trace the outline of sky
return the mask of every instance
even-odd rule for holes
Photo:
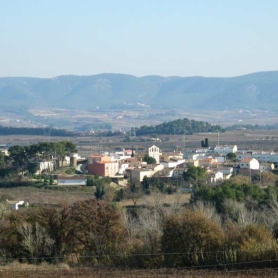
[[[278,69],[278,0],[255,1],[249,0],[112,0],[0,0],[0,77],[9,76],[25,76],[45,78],[71,74],[76,75],[91,75],[103,73],[121,73],[139,76],[151,75],[172,76],[207,76],[224,77],[237,76],[260,71],[272,71]]]

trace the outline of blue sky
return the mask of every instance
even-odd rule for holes
[[[278,1],[272,0],[261,1],[241,0],[189,0],[139,0],[78,0],[0,0],[0,76],[20,76],[51,77],[68,74],[83,75],[90,75],[107,72],[132,74],[138,76],[151,75],[174,76],[236,76],[258,71],[278,70],[278,16]]]

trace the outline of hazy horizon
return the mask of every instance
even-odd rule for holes
[[[24,1],[2,1],[0,13],[0,77],[28,77],[51,78],[63,75],[94,75],[104,73],[128,74],[140,77],[149,75],[190,77],[194,76],[211,77],[234,77],[262,71],[276,71],[278,63],[278,39],[274,32],[278,24],[276,13],[278,9],[278,2],[273,0],[261,2],[235,0],[229,3],[218,0],[192,2],[180,0],[169,1],[163,0],[146,1],[110,0],[97,1],[83,0],[79,1],[65,0],[56,1],[52,0],[28,0]]]
[[[166,76],[154,74],[138,76],[133,74],[125,73],[105,72],[93,74],[85,74],[81,75],[77,74],[63,74],[55,76],[46,77],[34,76],[0,76],[0,78],[33,78],[48,79],[52,79],[64,76],[92,76],[105,74],[126,75],[135,76],[133,77],[141,78],[149,76],[155,76],[167,78],[175,77],[188,78],[192,77],[215,78],[234,78],[242,76],[255,74],[258,73],[277,72],[278,72],[278,70],[274,70],[272,71],[264,71],[252,72],[240,75],[230,76],[199,76],[201,75],[184,76],[176,75]]]

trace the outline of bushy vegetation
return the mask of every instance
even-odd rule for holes
[[[26,174],[34,174],[37,170],[39,160],[40,161],[47,161],[53,163],[54,169],[59,168],[59,165],[63,163],[65,156],[77,151],[76,145],[68,141],[61,141],[59,142],[41,142],[28,146],[24,146],[14,145],[8,149],[9,156],[3,156],[2,152],[0,152],[0,174],[2,178],[14,176],[17,177],[17,175],[23,176]],[[48,169],[51,171],[51,168]]]
[[[136,129],[136,135],[155,134],[190,134],[202,132],[216,132],[225,131],[218,125],[212,125],[206,122],[200,121],[190,120],[186,118],[169,122],[165,122],[161,124],[154,126],[140,126],[142,127]]]
[[[0,135],[45,135],[47,131],[46,130],[45,128],[38,128],[24,127],[20,127],[0,126]],[[49,131],[48,129],[48,133],[51,133],[51,136],[73,136],[75,133],[68,131],[64,129],[59,129],[54,128]]]
[[[144,268],[177,267],[225,268],[270,267],[277,265],[278,246],[276,240],[278,204],[276,199],[260,209],[249,208],[245,204],[231,199],[225,204],[230,210],[219,214],[212,203],[197,201],[186,207],[177,202],[167,206],[162,205],[161,195],[157,194],[155,203],[146,206],[130,210],[113,206],[104,201],[93,199],[77,202],[71,205],[63,204],[58,207],[48,206],[23,208],[18,211],[10,212],[1,205],[0,233],[1,237],[1,256],[7,262],[17,260],[21,262],[33,263],[37,264],[43,262],[53,263],[64,262],[73,265],[96,265],[106,267]]]
[[[243,125],[238,125],[238,124],[227,127],[226,128],[227,131],[230,130],[244,129],[249,130],[277,130],[278,128],[278,124],[276,123],[277,124],[259,125],[257,124],[253,125],[249,124]]]

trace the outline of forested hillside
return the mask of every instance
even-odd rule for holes
[[[0,78],[0,90],[1,102],[0,106],[3,111],[23,111],[27,112],[31,107],[56,108],[85,109],[110,109],[151,108],[198,109],[217,110],[241,108],[254,109],[265,109],[269,110],[276,109],[276,104],[278,100],[278,72],[261,72],[237,77],[225,78],[190,77],[179,77],[175,76],[171,77],[151,76],[137,77],[129,75],[119,74],[102,74],[90,76],[61,76],[53,78],[38,78],[18,77]]]
[[[169,122],[165,122],[161,124],[154,126],[141,126],[140,128],[136,129],[136,134],[138,135],[151,134],[191,134],[201,132],[219,132],[224,130],[218,125],[212,125],[206,122],[200,121],[190,120],[186,118]]]

